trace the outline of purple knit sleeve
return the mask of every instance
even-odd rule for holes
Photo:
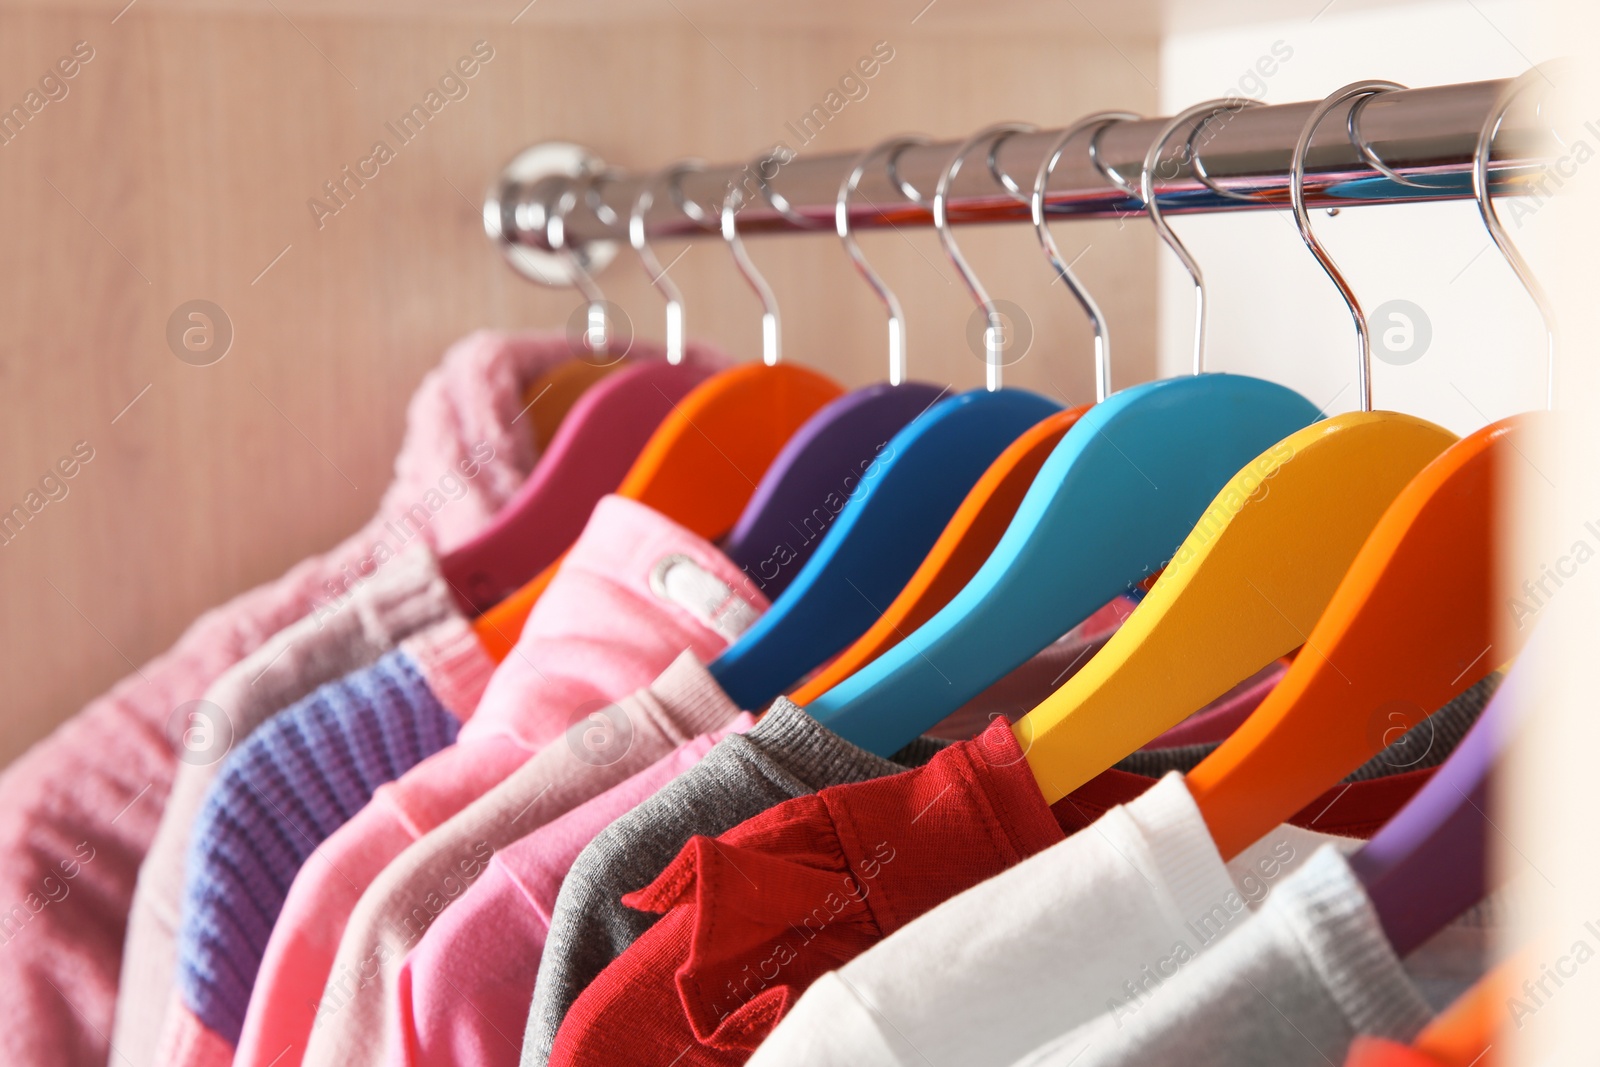
[[[207,794],[188,852],[178,942],[177,984],[184,1003],[207,1027],[233,1044],[238,1040],[251,991],[271,931],[296,873],[315,849],[367,803],[377,788],[453,741],[460,721],[439,703],[409,655],[402,649],[321,689],[269,720],[231,755]]]

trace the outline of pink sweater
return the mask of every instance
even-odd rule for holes
[[[234,1061],[237,1067],[299,1067],[318,1017],[317,1001],[330,979],[347,925],[364,895],[402,853],[517,771],[536,751],[566,734],[573,745],[616,728],[613,701],[647,685],[687,648],[701,662],[715,656],[768,606],[739,568],[712,545],[641,504],[615,496],[604,498],[530,615],[518,643],[494,675],[475,714],[464,725],[456,744],[425,760],[395,782],[382,786],[361,813],[327,839],[296,877],[263,956]]]
[[[0,773],[0,918],[0,1062],[12,1067],[75,1065],[104,1067],[127,919],[139,865],[154,836],[176,763],[167,721],[179,704],[202,697],[211,682],[277,631],[350,589],[355,568],[369,567],[378,543],[397,551],[403,532],[447,551],[477,531],[525,478],[536,457],[525,423],[512,423],[523,406],[522,389],[535,375],[569,357],[565,337],[479,333],[454,344],[439,367],[425,378],[409,406],[407,431],[391,483],[372,522],[324,555],[304,561],[279,578],[204,614],[167,651],[113,687]]]

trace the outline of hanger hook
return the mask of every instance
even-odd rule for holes
[[[1082,132],[1092,129],[1096,135],[1102,128],[1120,122],[1137,120],[1139,116],[1127,111],[1103,111],[1086,116],[1064,130],[1048,150],[1034,182],[1030,199],[1032,221],[1047,258],[1058,275],[1078,301],[1089,319],[1094,332],[1094,342],[1097,401],[1104,401],[1110,392],[1110,337],[1100,307],[1064,259],[1048,225],[1045,208],[1049,181],[1069,142]]]
[[[750,257],[738,233],[736,214],[744,197],[738,184],[731,184],[721,206],[721,234],[728,245],[740,273],[756,294],[762,307],[762,361],[769,366],[777,365],[781,357],[779,312],[772,290]],[[766,155],[754,162],[759,176],[761,166],[773,157]]]
[[[591,355],[604,357],[610,355],[611,328],[605,297],[589,270],[581,251],[567,246],[565,220],[579,200],[580,188],[586,189],[600,176],[590,174],[567,186],[561,192],[551,210],[546,225],[546,235],[550,246],[566,259],[571,270],[574,284],[588,305],[582,344]]]
[[[1132,199],[1139,200],[1141,209],[1143,205],[1139,189],[1135,184],[1130,182],[1101,158],[1099,144],[1102,134],[1116,123],[1110,123],[1096,127],[1090,138],[1087,153],[1090,161],[1097,172]]]
[[[1372,411],[1370,339],[1366,319],[1356,295],[1344,276],[1311,228],[1309,212],[1306,207],[1304,185],[1307,154],[1316,130],[1331,111],[1353,99],[1405,89],[1398,83],[1382,80],[1368,80],[1351,83],[1331,93],[1313,109],[1300,133],[1291,159],[1290,176],[1291,204],[1297,226],[1304,242],[1334,284],[1347,305],[1356,329],[1358,353],[1358,386],[1360,411]]]
[[[664,298],[666,305],[666,356],[668,364],[677,365],[683,362],[685,343],[684,310],[681,290],[668,275],[646,237],[645,218],[654,202],[656,189],[664,185],[674,187],[683,173],[703,168],[701,163],[686,160],[670,165],[654,180],[645,184],[631,206],[628,221],[629,243],[636,252],[653,286]]]
[[[999,123],[985,128],[972,136],[960,146],[939,177],[932,203],[933,222],[942,246],[985,316],[984,336],[987,390],[994,391],[1001,387],[1001,339],[1003,335],[1003,321],[998,309],[961,253],[951,231],[948,216],[948,199],[949,191],[967,156],[979,146],[992,141],[991,151],[1003,139],[1015,134],[1034,132],[1038,127],[1025,123]]]
[[[906,376],[905,322],[902,307],[897,297],[868,262],[859,248],[849,222],[849,204],[851,195],[855,193],[870,161],[885,152],[893,160],[904,148],[929,144],[926,138],[914,135],[905,135],[886,139],[868,148],[857,157],[849,173],[839,186],[835,206],[835,227],[847,253],[858,271],[876,293],[888,312],[889,368],[889,383],[895,386],[902,384]]]
[[[1427,189],[1440,187],[1426,182],[1404,176],[1389,167],[1376,152],[1362,132],[1360,126],[1366,107],[1381,94],[1371,93],[1360,97],[1349,110],[1346,122],[1347,135],[1350,142],[1357,150],[1366,164],[1394,183],[1411,188]]]
[[[1545,67],[1535,67],[1512,81],[1502,92],[1480,131],[1473,162],[1473,187],[1480,213],[1492,239],[1537,307],[1546,333],[1547,351],[1547,408],[1554,411],[1557,370],[1558,344],[1554,313],[1547,293],[1509,236],[1499,218],[1491,196],[1489,172],[1494,139],[1513,102],[1533,81],[1535,77],[1548,81]]]
[[[1187,108],[1168,121],[1148,148],[1141,165],[1139,195],[1151,220],[1162,239],[1175,254],[1191,278],[1195,292],[1195,323],[1193,358],[1193,373],[1197,375],[1204,372],[1204,347],[1206,327],[1206,306],[1203,274],[1197,263],[1166,220],[1155,193],[1155,169],[1166,146],[1174,133],[1187,126],[1193,126],[1185,142],[1186,152],[1191,158],[1195,154],[1193,144],[1200,131],[1218,115],[1225,112],[1234,114],[1248,107],[1258,105],[1259,101],[1236,98],[1210,100]]]

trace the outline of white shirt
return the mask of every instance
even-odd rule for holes
[[[1087,829],[933,909],[812,986],[748,1062],[750,1067],[987,1064],[1008,1063],[1065,1031],[1104,1014],[1123,1020],[1138,1014],[1154,994],[1222,936],[1241,925],[1273,887],[1327,842],[1352,850],[1359,842],[1283,825],[1225,865],[1181,776],[1173,771],[1132,803],[1110,810]]]

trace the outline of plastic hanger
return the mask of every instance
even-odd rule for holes
[[[860,636],[913,574],[969,490],[999,454],[1029,428],[1060,409],[1055,402],[1028,391],[1000,389],[997,344],[985,343],[990,388],[936,401],[897,433],[860,475],[860,482],[789,587],[741,638],[709,665],[710,674],[740,707],[759,708]],[[988,128],[961,145],[943,172],[934,197],[933,212],[942,243],[994,324],[998,316],[952,240],[944,210],[950,185],[971,149],[1027,127],[1003,125]],[[839,192],[846,199],[852,186],[848,176]]]
[[[1540,643],[1535,637],[1466,736],[1423,787],[1350,859],[1352,869],[1365,887],[1391,946],[1403,958],[1496,888],[1490,878],[1503,872],[1491,861],[1490,829],[1485,813],[1490,805],[1490,779],[1510,743],[1533,686],[1531,661]]]
[[[1370,391],[1363,389],[1361,410],[1313,423],[1268,448],[1241,469],[1217,495],[1148,594],[1107,644],[1075,675],[1016,724],[1015,731],[1048,802],[1054,803],[1273,661],[1302,645],[1370,532],[1405,485],[1457,438],[1444,428],[1407,415],[1370,410]],[[1358,342],[1359,366],[1366,367],[1367,346]],[[1203,118],[1190,137],[1190,147],[1205,123]],[[1201,117],[1215,113],[1202,104]]]
[[[593,385],[623,366],[622,362],[598,364],[575,358],[561,363],[536,377],[524,391],[523,399],[535,444],[541,456],[547,450],[560,426],[577,401]]]
[[[1412,726],[1516,654],[1525,635],[1501,621],[1513,582],[1497,553],[1507,469],[1526,460],[1540,417],[1524,415],[1492,423],[1448,448],[1405,487],[1374,528],[1305,643],[1306,647],[1268,698],[1236,732],[1188,775],[1189,787],[1223,857],[1230,859],[1379,750],[1390,725]],[[1332,109],[1360,96],[1388,90],[1390,83],[1358,82],[1338,90],[1315,108],[1301,134],[1292,168],[1292,201],[1303,236],[1310,230],[1304,199],[1304,157],[1315,127]],[[1364,321],[1357,301],[1329,256],[1309,237],[1321,263],[1347,301],[1365,345]]]
[[[1311,402],[1281,385],[1242,376],[1203,373],[1204,301],[1199,270],[1152,210],[1152,220],[1189,269],[1196,282],[1195,375],[1143,384],[1118,392],[1090,409],[1062,438],[1039,471],[991,555],[959,593],[916,631],[807,706],[817,719],[850,741],[879,754],[891,754],[1047,646],[1103,605],[1164,565],[1172,550],[1194,526],[1219,489],[1259,452],[1318,417]],[[1176,121],[1146,154],[1141,193],[1147,206],[1153,199],[1153,166]]]
[[[500,602],[529,577],[550,564],[576,539],[595,504],[606,494],[615,491],[654,430],[685,395],[711,373],[707,367],[649,361],[622,368],[591,386],[572,408],[526,482],[481,533],[440,560],[440,569],[467,610],[477,614]]]
[[[649,360],[619,368],[623,354],[613,352],[604,296],[576,252],[566,248],[560,223],[577,201],[577,190],[568,190],[553,207],[552,242],[568,258],[576,283],[588,301],[593,328],[574,343],[590,349],[571,364],[588,370],[589,389],[575,402],[524,484],[478,535],[440,560],[440,569],[464,609],[476,614],[496,605],[553,562],[576,539],[595,504],[618,487],[657,426],[687,393],[712,373],[704,364],[684,364],[681,347],[668,349],[668,362]],[[585,375],[569,372],[548,383],[565,391],[583,382]],[[604,370],[606,377],[595,381],[595,369]]]
[[[1027,430],[1000,454],[974,485],[904,588],[862,636],[797,689],[790,697],[803,707],[873,660],[936,613],[965,585],[993,550],[1036,474],[1061,438],[1089,408],[1078,406],[1049,416]],[[1064,130],[1041,164],[1030,198],[1033,222],[1049,262],[1085,311],[1093,328],[1097,401],[1103,401],[1110,391],[1109,332],[1097,303],[1068,266],[1049,231],[1045,211],[1045,193],[1050,177],[1073,137],[1139,117],[1130,112],[1110,111],[1090,115]],[[857,260],[875,288],[881,284],[863,261]]]
[[[720,539],[732,528],[763,475],[787,441],[812,414],[842,393],[841,386],[825,376],[803,367],[777,363],[776,331],[764,329],[763,363],[742,365],[719,373],[695,387],[676,404],[652,434],[615,491],[652,508],[707,539]],[[558,560],[510,597],[481,616],[473,626],[487,652],[498,661],[508,654],[540,593],[553,577]],[[735,557],[734,562],[747,569],[760,561]]]
[[[1351,860],[1351,867],[1366,888],[1390,943],[1401,957],[1420,946],[1492,890],[1491,877],[1505,873],[1490,861],[1489,825],[1486,814],[1490,778],[1527,710],[1536,676],[1548,663],[1550,635],[1536,633],[1476,724],[1435,775]],[[1490,197],[1488,166],[1494,136],[1512,101],[1538,71],[1511,82],[1483,126],[1474,161],[1474,190],[1481,214],[1497,246],[1502,248],[1545,319],[1549,368],[1547,404],[1553,408],[1556,337],[1544,292],[1501,227]]]
[[[769,598],[776,600],[792,582],[816,548],[851,489],[875,463],[893,435],[936,401],[944,390],[924,382],[904,382],[903,317],[896,302],[891,305],[891,356],[889,381],[855,390],[821,408],[790,440],[772,464],[722,547],[734,559],[758,558],[761,562],[746,573]],[[767,201],[801,225],[810,225],[770,188],[762,173],[763,159],[749,169]],[[757,293],[769,299],[771,294],[748,259],[741,255],[739,267]],[[855,166],[858,175],[879,148],[865,152]]]

